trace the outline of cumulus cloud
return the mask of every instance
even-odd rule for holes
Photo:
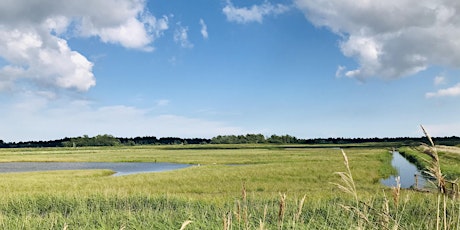
[[[79,52],[71,49],[66,41],[67,37],[98,37],[102,42],[117,44],[127,48],[149,51],[153,50],[152,43],[156,38],[162,35],[162,31],[166,30],[168,21],[166,17],[158,19],[145,11],[145,2],[141,0],[129,0],[125,1],[111,0],[54,1],[50,0],[37,1],[18,0],[16,1],[0,1],[0,58],[7,63],[0,67],[0,90],[14,90],[15,83],[21,80],[35,82],[38,87],[52,87],[85,91],[94,86],[96,82],[92,69],[94,64]]]
[[[386,1],[322,0],[315,1],[307,0],[294,0],[296,7],[303,11],[305,15],[314,25],[328,28],[335,33],[341,36],[340,49],[345,56],[355,58],[359,64],[358,68],[349,70],[343,73],[346,76],[363,80],[367,78],[377,76],[389,79],[393,79],[417,73],[424,70],[433,65],[437,65],[457,68],[460,67],[460,43],[458,39],[460,35],[460,5],[458,1],[450,0],[435,1],[427,0],[390,0]]]
[[[74,88],[81,91],[84,91],[95,85],[95,79],[92,70],[93,64],[79,53],[70,49],[66,41],[50,34],[41,34],[36,30],[32,28],[28,29],[25,28],[21,29],[6,28],[0,25],[0,56],[5,59],[8,64],[0,69],[0,89],[7,87],[11,89],[15,81],[22,79],[27,79],[38,83],[42,85],[50,85],[62,88]]]
[[[441,89],[435,92],[430,92],[425,95],[427,98],[440,97],[451,97],[460,96],[460,83],[457,84],[451,87],[443,89]]]
[[[278,4],[274,5],[268,2],[264,2],[263,4],[259,5],[252,5],[250,8],[246,7],[235,7],[232,2],[228,0],[226,5],[222,10],[226,17],[228,21],[239,23],[243,24],[251,22],[255,22],[262,23],[265,16],[276,15],[284,13],[289,10],[288,6],[282,4]]]
[[[207,39],[208,37],[207,25],[206,24],[204,20],[202,19],[201,18],[199,22],[201,26],[201,31],[200,31],[204,39]]]

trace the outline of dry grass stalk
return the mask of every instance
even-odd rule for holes
[[[390,213],[389,200],[388,200],[386,195],[384,191],[383,193],[384,199],[383,208],[382,206],[383,212],[381,216],[383,217],[382,220],[381,224],[385,229],[389,229],[390,221]]]
[[[428,168],[427,174],[428,174],[437,180],[437,187],[439,192],[437,202],[437,212],[436,229],[440,229],[441,213],[440,215],[441,195],[443,199],[443,225],[445,230],[447,230],[447,214],[446,199],[447,195],[446,186],[446,181],[441,171],[440,163],[438,153],[435,145],[431,137],[423,126],[421,124],[421,128],[429,141],[431,145],[426,149],[425,154],[429,155],[432,159]]]
[[[286,207],[286,194],[281,194],[280,192],[279,212],[278,213],[278,223],[279,229],[282,229],[283,227],[285,213]]]
[[[193,222],[189,220],[188,220],[184,222],[181,226],[180,230],[184,230],[187,226],[188,225]]]
[[[65,223],[64,224],[63,230],[67,230],[68,229],[68,225],[69,224]]]
[[[264,221],[260,219],[259,222],[259,230],[265,230],[266,229],[265,226]]]
[[[370,221],[367,214],[366,215],[366,211],[364,211],[360,210],[358,206],[357,207],[342,205],[340,203],[340,206],[344,209],[357,215],[358,223],[357,229],[364,229],[362,220],[363,221],[367,224],[369,225],[370,223]]]
[[[440,193],[445,194],[446,192],[446,181],[441,171],[440,163],[438,153],[435,145],[431,137],[423,126],[421,124],[421,128],[429,141],[431,145],[432,146],[426,146],[428,147],[424,153],[431,157],[430,167],[429,165],[428,170],[426,173],[436,179],[437,183],[437,187]]]
[[[260,219],[259,222],[259,228],[260,230],[264,230],[266,229],[265,227],[265,223],[266,217],[268,210],[268,206],[266,205],[265,204],[264,209],[263,219]]]
[[[392,191],[393,201],[395,206],[396,212],[393,217],[390,211],[389,199],[387,197],[385,192],[383,193],[384,197],[384,201],[382,209],[382,212],[378,214],[382,217],[381,227],[382,226],[386,229],[390,229],[395,230],[399,229],[399,221],[401,217],[400,215],[398,220],[399,207],[401,194],[401,187],[400,178],[399,176],[395,178],[396,184],[396,186],[392,187]],[[407,200],[403,203],[406,204],[408,200]],[[391,223],[393,223],[393,226],[391,226]],[[404,210],[405,204],[403,207]]]
[[[396,186],[394,187],[392,187],[392,191],[393,199],[395,206],[397,209],[399,206],[400,195],[401,187],[400,178],[399,176],[395,178],[396,182]]]
[[[303,206],[306,198],[306,195],[304,195],[302,199],[301,199],[299,204],[297,213],[295,214],[293,222],[294,228],[295,228],[296,223],[298,223],[300,219],[300,217],[302,213]]]
[[[452,197],[454,200],[458,198],[459,192],[458,177],[456,180],[451,182],[452,184]]]
[[[236,211],[234,211],[234,215],[236,216],[238,223],[239,226],[241,222],[241,204],[239,200],[237,200],[236,203]]]
[[[342,148],[342,154],[344,159],[344,163],[347,169],[347,172],[336,172],[335,174],[339,175],[340,176],[343,183],[344,184],[332,183],[334,184],[341,190],[353,196],[357,206],[359,203],[356,188],[351,171],[349,164],[348,158],[344,150]]]
[[[248,210],[247,193],[246,188],[244,183],[243,182],[242,193],[242,199],[243,205],[242,203],[243,219],[245,229],[249,229],[249,215]]]
[[[229,213],[223,215],[223,229],[226,230],[231,230],[232,222],[232,217],[231,212],[227,212]]]
[[[223,215],[222,219],[223,225],[224,223],[224,228],[222,229],[226,230],[230,230],[230,228],[232,224],[231,218],[230,214],[231,216],[230,212],[228,213]]]
[[[341,190],[353,196],[355,201],[355,207],[349,206],[339,205],[346,210],[351,212],[357,215],[357,228],[362,230],[363,226],[363,219],[366,223],[370,223],[368,217],[365,212],[360,209],[360,205],[357,193],[356,186],[353,179],[348,158],[344,150],[342,148],[341,150],[342,154],[347,171],[345,172],[336,172],[335,174],[339,175],[341,178],[343,184],[336,183],[332,183],[334,184]]]
[[[224,213],[222,218],[223,222],[223,230],[228,230],[228,228],[227,215],[225,214]]]
[[[458,212],[457,217],[457,228],[455,229],[460,230],[460,205],[459,203],[459,208],[457,212]]]

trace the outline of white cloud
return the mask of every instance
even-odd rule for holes
[[[424,70],[433,65],[438,65],[456,68],[460,67],[460,43],[458,39],[460,35],[460,13],[460,4],[453,0],[438,1],[424,0],[390,0],[386,1],[326,0],[313,1],[309,0],[294,0],[295,4],[314,25],[328,28],[343,38],[339,46],[344,55],[356,59],[359,64],[359,68],[347,71],[345,75],[363,80],[367,78],[376,76],[391,79],[414,74]]]
[[[188,40],[188,27],[184,27],[179,24],[178,22],[177,27],[174,33],[174,41],[179,44],[184,48],[193,48],[193,44]]]
[[[0,26],[0,56],[4,58],[8,64],[0,70],[0,82],[6,82],[7,88],[12,88],[16,80],[23,79],[27,79],[34,82],[38,82],[41,85],[53,86],[61,88],[73,88],[81,91],[85,91],[95,85],[95,79],[92,71],[93,63],[89,62],[86,58],[79,53],[70,49],[66,41],[50,34],[40,34],[40,32],[33,29],[7,29]]]
[[[47,140],[86,135],[111,134],[115,136],[125,137],[146,136],[153,136],[162,137],[166,136],[191,137],[205,137],[209,138],[218,135],[226,134],[245,133],[241,128],[228,125],[222,122],[212,121],[171,114],[152,114],[153,109],[142,109],[134,107],[121,105],[95,107],[93,103],[85,100],[67,102],[59,101],[63,104],[56,107],[56,101],[49,103],[47,96],[29,92],[13,105],[0,105],[3,112],[0,116],[0,139],[7,141]]]
[[[457,84],[449,88],[441,89],[436,92],[430,92],[425,95],[427,98],[440,97],[451,97],[460,96],[460,83]]]
[[[244,7],[239,8],[234,6],[232,2],[228,0],[226,5],[223,9],[223,13],[225,14],[228,21],[240,23],[245,24],[243,23],[255,22],[262,23],[265,16],[276,15],[284,13],[288,11],[289,7],[285,5],[279,4],[274,5],[268,2],[264,2],[263,4],[259,5],[252,5],[250,8]]]
[[[346,67],[344,66],[339,65],[337,68],[335,75],[337,78],[338,78],[343,76],[343,72],[346,71]]]
[[[203,19],[200,19],[199,24],[200,22],[201,27],[201,31],[200,31],[204,39],[208,39],[208,35],[207,26]]]
[[[160,106],[160,107],[169,105],[170,101],[171,100],[163,99],[159,99],[161,100],[156,100],[155,103],[156,106]]]
[[[34,82],[37,87],[52,87],[85,91],[94,86],[96,82],[92,70],[94,64],[79,52],[71,49],[67,43],[66,38],[96,36],[103,42],[117,44],[127,48],[149,51],[153,50],[152,44],[168,27],[168,17],[158,19],[148,13],[145,9],[145,0],[101,0],[59,1],[47,0],[30,2],[26,0],[0,1],[0,58],[6,62],[0,69],[0,90],[14,90],[16,82],[23,80]]]
[[[434,85],[441,85],[446,83],[446,78],[443,76],[436,76],[434,79]]]

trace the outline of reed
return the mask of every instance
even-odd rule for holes
[[[447,225],[447,199],[446,180],[442,172],[437,149],[431,137],[422,124],[421,127],[431,146],[427,146],[427,150],[423,152],[431,158],[431,161],[427,169],[426,173],[436,180],[436,186],[438,190],[437,200],[436,221],[436,229],[439,230],[441,227],[441,221],[443,222],[442,227],[443,225],[444,230],[447,230],[448,226]],[[441,204],[442,206],[442,215],[441,212]]]
[[[383,201],[380,209],[375,206],[374,202],[364,201],[359,197],[350,167],[350,163],[346,153],[342,149],[342,154],[346,171],[334,173],[340,176],[341,183],[334,183],[340,190],[352,196],[354,201],[354,205],[349,205],[339,204],[343,209],[353,214],[355,220],[357,221],[355,226],[359,229],[370,228],[397,229],[401,228],[401,220],[411,214],[405,213],[406,208],[409,201],[409,196],[405,199],[403,204],[401,204],[401,195],[402,191],[400,185],[400,177],[396,178],[397,185],[391,189],[393,200],[392,206],[384,190],[383,197]],[[427,168],[427,174],[431,176],[434,180],[434,184],[438,190],[435,200],[435,209],[430,209],[436,213],[434,229],[443,229],[445,230],[454,228],[459,229],[460,221],[460,211],[457,210],[456,205],[460,206],[456,198],[455,185],[452,186],[453,196],[449,206],[448,201],[449,198],[446,180],[442,172],[439,156],[436,146],[431,137],[423,126],[421,126],[422,130],[429,141],[430,145],[426,145],[424,153],[431,159]],[[391,207],[395,207],[393,211]]]
[[[286,209],[286,194],[282,194],[280,193],[279,209],[278,214],[278,225],[280,230],[283,229],[284,220]]]

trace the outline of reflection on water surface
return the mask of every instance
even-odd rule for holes
[[[415,186],[415,176],[413,175],[418,175],[418,188],[422,188],[426,185],[426,180],[421,176],[421,172],[416,168],[416,166],[411,163],[407,160],[398,152],[394,150],[393,154],[393,158],[391,164],[398,171],[398,175],[390,176],[389,178],[381,180],[381,183],[387,186],[392,186],[390,187],[396,186],[395,178],[400,175],[401,188],[409,188]]]
[[[117,172],[113,175],[118,176],[141,173],[154,172],[158,172],[167,171],[184,168],[192,166],[188,164],[162,163],[135,163],[131,162],[127,163],[95,162],[9,162],[7,163],[0,163],[0,173],[27,172],[45,171],[62,170],[77,170],[100,169],[107,169]]]

